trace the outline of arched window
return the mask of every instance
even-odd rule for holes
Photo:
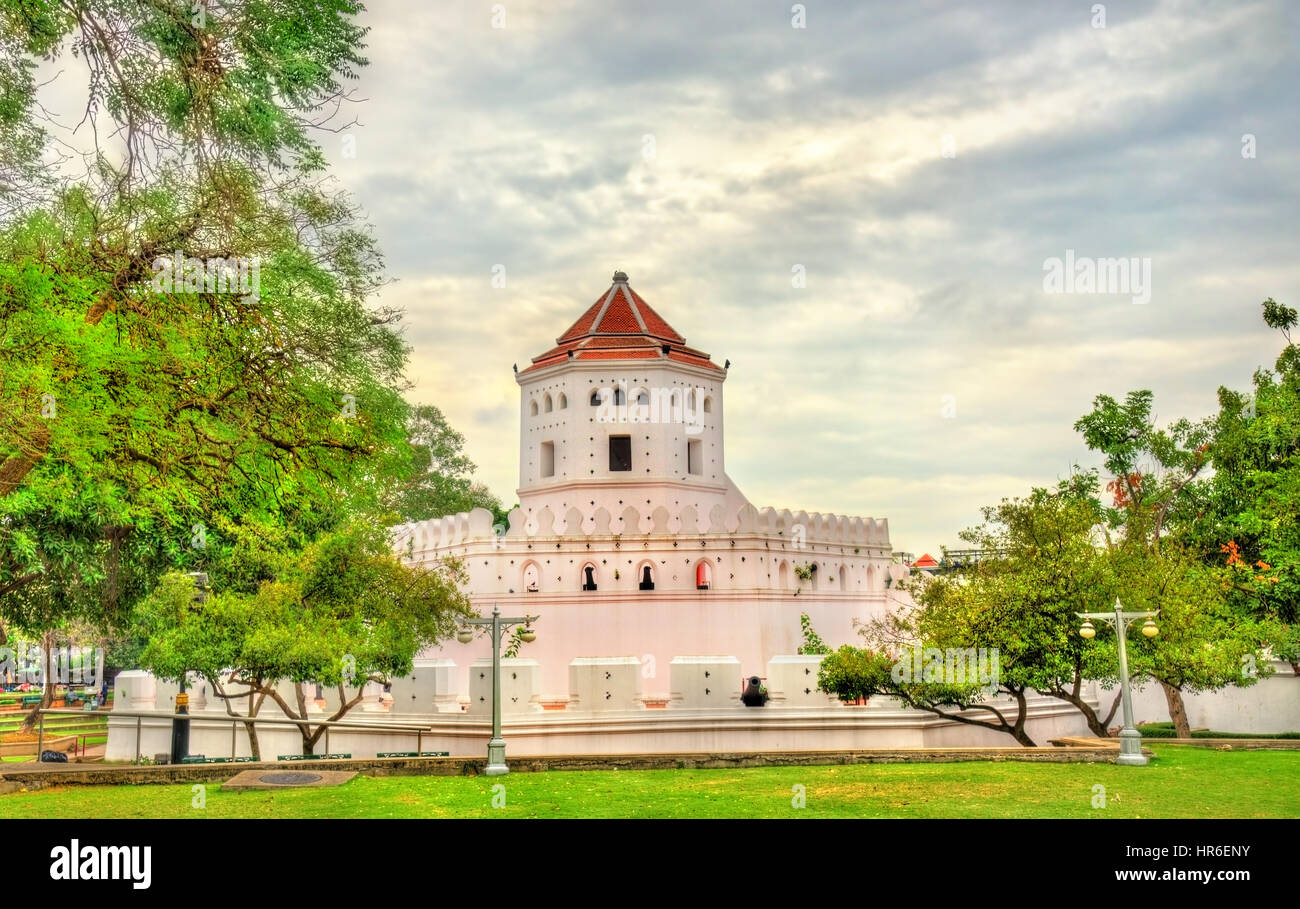
[[[789,586],[789,569],[788,564],[784,559],[779,563],[778,578],[778,587],[781,589],[787,589]]]
[[[655,590],[654,580],[653,566],[647,562],[638,567],[639,590]]]
[[[523,587],[526,592],[538,592],[540,589],[540,570],[537,563],[529,561],[523,567],[522,575],[523,577]]]
[[[530,403],[530,416],[537,416],[539,411],[537,402],[535,400]]]
[[[623,406],[625,403],[625,396],[622,387],[616,385],[613,390],[613,402],[614,406]]]
[[[596,570],[596,566],[592,563],[588,563],[582,567],[582,590],[587,591],[597,591]]]
[[[698,590],[708,590],[711,586],[711,564],[706,560],[702,560],[697,563],[695,572],[696,578],[696,586]]]
[[[705,396],[702,407],[703,412],[707,413],[711,413],[711,397]]]
[[[630,417],[632,422],[650,422],[651,416],[650,406],[651,398],[650,392],[644,388],[638,390],[633,393],[632,398],[635,402],[635,408]]]
[[[553,411],[553,403],[551,395],[548,393],[544,396],[543,403],[543,411],[548,413]]]
[[[838,573],[838,579],[840,590],[847,590],[847,575],[845,566],[841,564]]]
[[[590,396],[589,402],[591,407],[600,407],[602,399],[601,389],[593,389]]]
[[[563,393],[558,394],[558,409],[562,410],[567,408],[567,396]]]

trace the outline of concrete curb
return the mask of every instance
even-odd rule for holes
[[[944,763],[978,761],[1050,763],[1113,763],[1117,752],[1110,748],[959,748],[733,753],[697,753],[507,757],[511,772],[532,772],[606,770],[717,769],[772,766],[804,766],[891,763]],[[486,758],[446,757],[416,758],[375,758],[307,761],[147,766],[95,764],[51,764],[0,771],[0,793],[62,785],[156,784],[225,781],[246,770],[311,770],[350,771],[369,776],[420,775],[447,776],[482,775]]]

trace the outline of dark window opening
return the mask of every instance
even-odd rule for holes
[[[639,590],[654,590],[654,585],[651,567],[647,565],[643,569],[642,579],[639,585]]]
[[[610,436],[609,441],[609,471],[630,471],[632,467],[630,436]]]
[[[583,570],[585,578],[585,582],[581,588],[585,591],[594,591],[598,589],[594,578],[594,567],[590,566],[585,566]]]

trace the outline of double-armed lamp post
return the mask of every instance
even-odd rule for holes
[[[1134,620],[1145,619],[1141,629],[1143,636],[1153,638],[1160,632],[1154,621],[1159,611],[1145,611],[1125,612],[1117,597],[1113,613],[1076,613],[1085,621],[1079,632],[1086,639],[1094,638],[1096,631],[1091,620],[1105,621],[1116,629],[1123,715],[1123,727],[1120,732],[1120,752],[1116,764],[1140,766],[1148,764],[1148,758],[1142,753],[1141,736],[1134,723],[1127,659],[1126,640],[1126,629]]]
[[[475,636],[473,625],[488,629],[492,644],[492,736],[488,745],[487,763],[485,772],[487,776],[505,775],[509,772],[505,760],[505,745],[501,731],[500,670],[500,647],[502,636],[509,627],[523,624],[519,637],[525,643],[535,640],[536,634],[530,625],[540,616],[502,617],[498,606],[494,605],[492,617],[464,620],[456,638],[462,643],[469,643]]]

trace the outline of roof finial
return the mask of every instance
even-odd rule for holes
[[[628,283],[628,275],[624,272],[620,270],[614,271],[613,280],[616,283],[621,283],[625,284]]]

